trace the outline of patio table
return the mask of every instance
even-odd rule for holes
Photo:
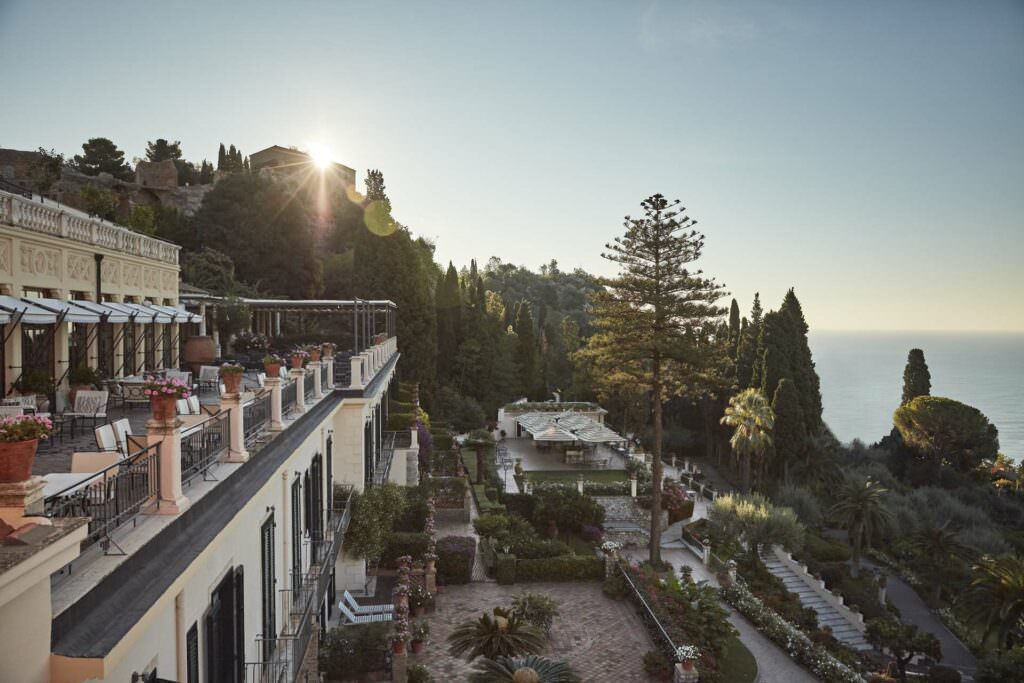
[[[71,494],[85,486],[88,480],[95,478],[96,473],[52,473],[43,476],[45,483],[43,494],[44,499],[59,493],[67,494]]]

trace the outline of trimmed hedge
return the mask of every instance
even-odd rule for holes
[[[388,417],[386,431],[401,431],[411,429],[415,422],[415,416],[411,413],[391,413]]]
[[[851,559],[851,548],[842,542],[823,538],[813,533],[808,533],[805,538],[804,547],[804,552],[812,558],[823,563],[846,562]]]
[[[514,513],[527,520],[532,519],[536,503],[536,499],[532,495],[519,493],[520,494],[505,493],[499,497],[501,502],[505,504],[509,512]]]
[[[419,559],[426,552],[430,536],[422,532],[393,532],[390,536],[380,559],[380,566],[388,568],[397,568],[397,558],[405,555],[409,555]]]
[[[513,554],[498,553],[496,557],[495,575],[497,583],[503,585],[507,585],[514,584],[516,579],[516,571],[517,557]]]
[[[571,555],[539,559],[516,559],[515,577],[517,581],[525,582],[536,581],[563,581],[602,580],[604,576],[604,563],[602,559],[593,556],[589,557]]]
[[[481,515],[496,512],[506,512],[505,506],[492,500],[487,494],[487,486],[482,484],[474,484],[472,488],[474,497],[477,503]]]
[[[434,449],[440,451],[446,451],[452,448],[454,441],[453,437],[446,432],[438,433],[431,432]]]
[[[452,585],[469,583],[476,552],[476,538],[469,536],[445,536],[438,541],[436,547],[438,556],[437,565],[438,574],[444,581],[445,585]]]
[[[557,557],[570,554],[571,550],[570,546],[563,542],[553,539],[532,538],[519,540],[511,545],[511,549],[517,557],[524,559],[539,559]]]

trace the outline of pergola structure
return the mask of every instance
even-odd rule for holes
[[[317,299],[305,300],[291,300],[252,298],[231,298],[184,290],[180,296],[185,304],[197,310],[202,319],[200,334],[206,334],[205,323],[207,307],[215,307],[241,304],[248,307],[252,314],[251,330],[269,336],[281,335],[282,316],[292,313],[303,315],[346,315],[351,317],[351,330],[353,341],[353,352],[358,353],[372,345],[375,337],[382,335],[390,338],[396,336],[397,318],[397,305],[389,300],[369,300],[356,298],[347,300]]]
[[[516,421],[529,433],[534,441],[543,442],[580,442],[586,444],[611,443],[625,443],[627,439],[599,422],[585,415],[573,412],[556,413],[539,411],[526,413],[516,417]]]

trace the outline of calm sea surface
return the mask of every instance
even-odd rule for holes
[[[825,419],[839,440],[847,442],[857,437],[870,445],[892,429],[892,412],[898,407],[902,391],[902,375],[909,349],[916,347],[923,349],[931,374],[933,395],[946,396],[978,408],[997,426],[1002,452],[1018,461],[1024,457],[1024,334],[911,333],[879,333],[817,332],[810,333],[810,344],[821,382]]]

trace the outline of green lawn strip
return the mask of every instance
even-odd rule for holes
[[[721,683],[752,683],[755,679],[757,672],[757,665],[754,656],[738,638],[734,637],[727,642],[725,654],[720,661],[720,667]]]
[[[530,481],[537,483],[545,481],[563,483],[575,483],[581,473],[585,480],[600,483],[610,483],[626,481],[629,475],[623,470],[555,470],[551,471],[527,471]]]

